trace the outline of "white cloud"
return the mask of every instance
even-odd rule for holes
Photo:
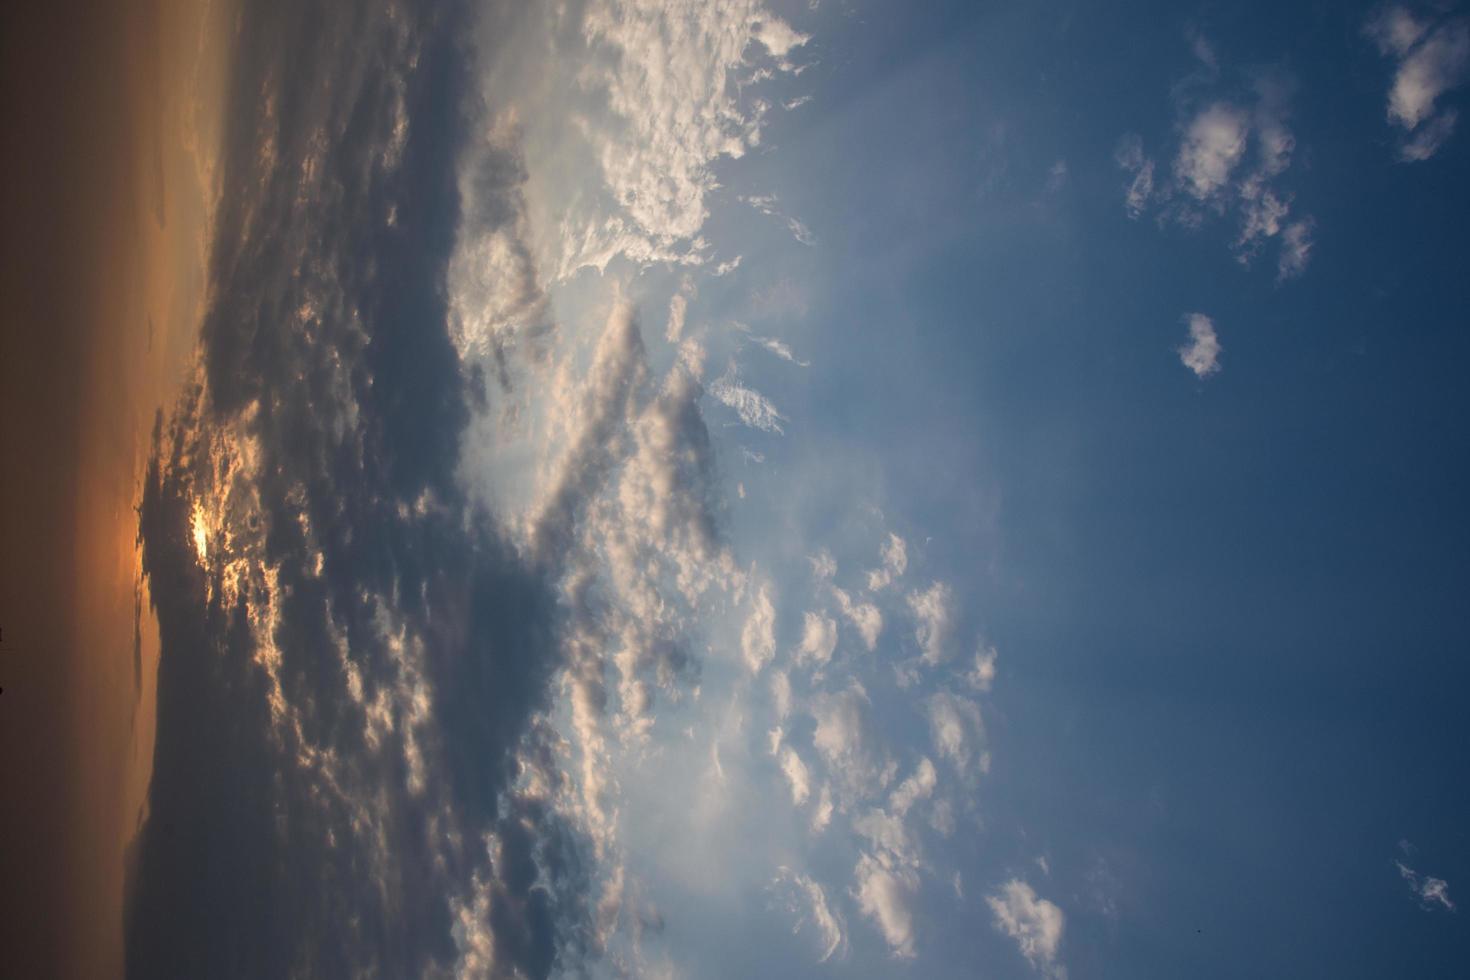
[[[886,788],[892,780],[895,767],[876,740],[870,720],[871,703],[866,691],[858,682],[852,680],[846,689],[835,693],[820,693],[812,699],[810,710],[816,725],[812,740],[828,771],[837,781],[845,797],[851,799],[870,797]]]
[[[741,633],[741,649],[746,663],[752,673],[758,673],[773,658],[775,649],[774,629],[775,615],[768,584],[763,582],[751,602],[751,610]]]
[[[781,771],[786,778],[790,788],[793,805],[799,807],[804,804],[810,794],[810,779],[808,769],[794,750],[789,746],[783,746],[778,753],[779,764]]]
[[[1053,977],[1065,977],[1065,968],[1056,962],[1064,930],[1064,916],[1060,908],[1051,902],[1040,898],[1028,883],[1013,878],[986,900],[992,911],[996,928],[1016,941],[1021,954],[1037,969]]]
[[[1456,907],[1449,897],[1447,881],[1427,875],[1421,875],[1401,862],[1395,861],[1396,865],[1402,878],[1407,882],[1411,891],[1419,900],[1426,910],[1432,909],[1437,905],[1447,911],[1454,911]]]
[[[1470,59],[1470,24],[1458,17],[1436,22],[1418,17],[1401,5],[1393,5],[1379,11],[1365,24],[1365,33],[1374,41],[1383,55],[1398,62],[1386,105],[1389,122],[1404,131],[1405,137],[1399,152],[1403,161],[1421,161],[1430,158],[1451,134],[1458,116],[1453,108],[1437,107],[1442,97],[1463,82]]]
[[[868,572],[868,589],[872,592],[876,592],[886,587],[906,572],[908,562],[906,542],[896,534],[890,532],[880,551],[881,567]]]
[[[845,929],[841,916],[832,909],[822,886],[809,876],[793,870],[783,865],[779,867],[771,885],[773,891],[784,896],[784,910],[795,919],[791,930],[795,936],[808,926],[814,931],[819,951],[818,962],[826,962],[835,955],[840,956],[846,949]]]
[[[670,303],[668,321],[665,337],[671,343],[676,343],[681,339],[687,317],[688,299],[684,292],[678,292],[671,298]]]
[[[919,883],[917,874],[910,869],[885,866],[881,860],[865,853],[860,857],[856,870],[857,887],[854,896],[860,909],[876,924],[894,955],[903,958],[913,957],[915,953],[915,941],[913,915],[911,905]]]
[[[1222,350],[1211,318],[1201,313],[1193,313],[1186,316],[1190,337],[1189,342],[1177,349],[1181,362],[1199,378],[1204,379],[1220,371],[1219,357]]]
[[[922,651],[923,660],[931,666],[936,666],[948,659],[951,653],[951,639],[955,624],[955,615],[952,591],[946,583],[935,581],[927,590],[911,592],[907,598],[909,609],[915,621],[915,638]]]
[[[787,343],[776,338],[755,336],[751,339],[760,346],[781,359],[800,367],[809,367],[811,363],[797,359]]]
[[[966,674],[966,679],[972,688],[978,691],[987,692],[991,689],[996,673],[996,664],[998,657],[998,651],[992,646],[980,649],[975,656],[974,668]]]
[[[708,386],[708,393],[721,403],[734,410],[742,423],[752,428],[776,434],[782,434],[784,418],[769,399],[758,392],[742,385],[732,363],[725,374]]]
[[[1238,221],[1239,230],[1231,246],[1240,264],[1249,266],[1269,242],[1279,242],[1278,280],[1292,279],[1304,271],[1310,251],[1310,216],[1292,222],[1292,195],[1280,186],[1292,163],[1297,140],[1287,124],[1294,83],[1283,71],[1249,71],[1249,98],[1233,100],[1215,99],[1188,112],[1182,125],[1170,181],[1156,182],[1154,161],[1146,155],[1141,137],[1130,133],[1121,138],[1113,154],[1118,165],[1134,177],[1125,192],[1125,210],[1134,219],[1155,208],[1161,223],[1171,222],[1188,229],[1201,228],[1208,219],[1229,216]],[[1192,104],[1195,88],[1216,85],[1220,74],[1211,63],[1210,70],[1196,73],[1175,89],[1175,100],[1183,105]],[[1197,48],[1204,40],[1197,36],[1193,40]]]
[[[979,707],[967,698],[941,691],[930,696],[926,703],[926,710],[935,749],[941,757],[950,759],[959,773],[972,775],[977,771],[983,772],[989,767],[989,756],[984,747],[984,729]]]
[[[1300,276],[1305,269],[1314,244],[1312,236],[1314,224],[1310,218],[1289,224],[1283,231],[1278,266],[1278,279],[1285,280]]]
[[[669,5],[658,0],[592,0],[582,19],[582,49],[570,48],[583,63],[564,72],[585,93],[600,94],[606,101],[604,111],[583,113],[578,121],[601,175],[605,196],[599,206],[569,209],[562,230],[566,246],[557,274],[566,276],[587,265],[601,267],[620,253],[638,263],[654,261],[703,261],[704,242],[698,237],[708,215],[706,196],[718,185],[711,166],[720,157],[738,158],[759,142],[766,102],[745,95],[745,87],[763,75],[794,70],[788,57],[808,39],[768,12],[759,0],[736,0],[730,3]],[[751,65],[762,60],[753,40],[770,56],[757,73]]]
[[[864,601],[854,601],[846,591],[833,585],[832,592],[842,613],[859,633],[866,647],[870,652],[876,649],[877,642],[883,628],[883,616],[874,604]]]
[[[1249,124],[1245,112],[1228,103],[1218,102],[1201,111],[1188,126],[1174,165],[1176,175],[1187,191],[1200,201],[1207,201],[1217,196],[1229,181],[1232,172],[1244,155]]]
[[[837,641],[837,624],[832,618],[817,613],[806,612],[804,616],[803,635],[797,650],[796,657],[798,663],[811,663],[819,666],[828,662],[834,653]]]

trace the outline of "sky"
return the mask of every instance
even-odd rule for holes
[[[1470,950],[1461,897],[1470,862],[1463,600],[1470,577],[1466,284],[1470,12],[1455,3],[1121,4],[576,0],[548,3],[311,0],[216,10],[185,46],[222,78],[181,125],[202,203],[163,280],[180,283],[168,335],[188,338],[130,405],[139,450],[129,469],[126,694],[154,732],[144,800],[121,808],[117,973],[140,977],[1009,977],[1460,976]],[[102,267],[58,262],[57,278],[97,282]],[[41,418],[24,437],[39,445],[62,431]]]

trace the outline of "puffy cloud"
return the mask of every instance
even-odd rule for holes
[[[1278,280],[1292,279],[1304,271],[1310,252],[1311,217],[1292,219],[1292,195],[1281,186],[1292,164],[1296,141],[1288,122],[1294,82],[1283,72],[1257,71],[1249,74],[1249,90],[1229,99],[1215,98],[1199,106],[1189,95],[1201,85],[1214,87],[1219,74],[1212,60],[1207,71],[1190,77],[1191,85],[1176,88],[1176,99],[1186,111],[1169,181],[1157,182],[1154,162],[1145,152],[1142,139],[1134,133],[1123,136],[1115,150],[1115,162],[1133,177],[1125,192],[1125,209],[1131,219],[1155,208],[1161,223],[1171,222],[1190,229],[1201,227],[1207,220],[1228,215],[1238,221],[1239,230],[1231,246],[1239,263],[1249,265],[1272,241],[1279,245]],[[1196,48],[1205,42],[1195,35]]]
[[[1201,313],[1193,313],[1186,316],[1190,338],[1188,343],[1177,349],[1181,363],[1202,380],[1220,371],[1219,357],[1222,350],[1211,318]]]
[[[810,794],[810,778],[807,768],[795,751],[790,746],[783,746],[778,753],[779,766],[790,787],[793,805],[800,807],[804,804]]]
[[[868,573],[868,591],[876,592],[886,587],[906,572],[908,562],[906,542],[896,534],[890,533],[880,550],[881,566]]]
[[[947,660],[951,654],[951,641],[955,626],[955,614],[952,590],[946,583],[935,581],[928,589],[911,593],[907,598],[909,609],[915,621],[915,638],[922,652],[923,661],[935,667]]]
[[[988,770],[989,758],[984,746],[984,729],[978,705],[964,697],[941,691],[930,696],[926,703],[926,711],[935,748],[939,755],[951,760],[960,773]]]
[[[1225,102],[1218,102],[1201,111],[1188,125],[1175,160],[1174,172],[1186,190],[1198,200],[1208,201],[1217,196],[1229,181],[1233,170],[1244,155],[1249,124],[1247,115],[1241,110]]]
[[[976,653],[973,668],[967,673],[966,678],[971,687],[978,691],[986,692],[990,690],[995,678],[998,653],[994,647],[983,647]]]
[[[830,906],[824,889],[811,877],[781,865],[771,883],[771,890],[779,896],[786,912],[793,917],[792,932],[797,935],[809,926],[815,935],[818,948],[818,962],[825,962],[844,953],[846,948],[845,927],[841,916]]]
[[[806,612],[804,616],[802,637],[796,652],[796,662],[820,666],[830,661],[837,645],[837,624],[833,619],[820,613]]]
[[[894,766],[876,740],[870,721],[871,702],[864,688],[854,680],[841,692],[817,694],[812,700],[811,713],[816,723],[813,739],[814,746],[848,798],[862,798],[884,790],[893,777]]]
[[[759,143],[767,103],[744,94],[760,74],[792,72],[791,54],[807,40],[756,0],[714,5],[671,5],[653,0],[592,0],[582,13],[581,36],[558,51],[572,62],[556,75],[576,81],[575,103],[591,97],[602,99],[600,109],[580,116],[577,126],[602,180],[601,194],[592,200],[581,194],[564,210],[558,276],[566,276],[585,266],[602,267],[619,255],[640,264],[655,261],[704,262],[707,243],[699,236],[708,215],[707,197],[718,184],[712,166],[721,157],[737,158]],[[765,62],[753,70],[752,60]]]
[[[845,590],[832,586],[832,593],[842,614],[859,633],[866,647],[870,652],[876,649],[878,639],[882,632],[884,624],[882,614],[875,605],[870,602],[859,600],[855,601]]]
[[[1422,906],[1427,910],[1433,909],[1436,905],[1447,911],[1454,911],[1456,907],[1449,897],[1447,881],[1428,875],[1421,875],[1403,863],[1395,861],[1396,866],[1401,876],[1407,883],[1411,892],[1418,898]]]
[[[1436,105],[1445,94],[1462,84],[1470,58],[1470,24],[1461,18],[1420,18],[1401,5],[1390,5],[1369,18],[1364,29],[1384,56],[1395,59],[1397,64],[1387,103],[1387,119],[1406,134],[1399,151],[1403,161],[1422,161],[1432,156],[1452,133],[1458,117],[1455,109]]]
[[[751,602],[751,610],[741,633],[741,648],[746,664],[753,673],[758,673],[774,657],[775,647],[774,629],[775,617],[768,584],[762,583]]]
[[[1056,961],[1064,930],[1064,916],[1060,908],[1048,900],[1040,898],[1029,884],[1018,879],[1011,879],[997,892],[986,899],[993,915],[996,928],[1016,941],[1021,954],[1037,969],[1052,977],[1065,977],[1067,971]]]
[[[912,904],[919,885],[918,875],[911,869],[885,865],[882,859],[865,854],[860,857],[855,873],[856,881],[854,897],[861,911],[876,924],[893,954],[903,959],[915,956],[915,934]]]

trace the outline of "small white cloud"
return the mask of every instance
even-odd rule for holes
[[[907,567],[907,550],[905,541],[896,534],[890,532],[888,539],[880,549],[881,567],[868,572],[868,591],[876,592],[886,587],[897,578],[903,575]]]
[[[1437,22],[1418,17],[1399,4],[1381,9],[1365,23],[1364,33],[1376,43],[1382,55],[1395,59],[1397,64],[1387,103],[1387,119],[1406,134],[1400,149],[1400,159],[1408,162],[1428,160],[1449,137],[1458,119],[1455,109],[1437,106],[1443,96],[1463,82],[1470,59],[1470,23],[1460,17]]]
[[[864,601],[854,601],[847,592],[833,585],[832,591],[841,612],[858,631],[866,647],[870,652],[876,649],[877,642],[883,628],[883,616],[874,604]]]
[[[779,751],[779,760],[780,768],[790,787],[793,805],[799,807],[804,804],[810,794],[810,779],[807,767],[791,747],[785,746]]]
[[[666,333],[666,339],[671,343],[677,343],[681,339],[686,320],[688,300],[685,294],[681,292],[676,294],[671,298]]]
[[[915,941],[913,915],[910,905],[918,887],[918,876],[912,869],[897,867],[888,867],[879,859],[865,853],[860,859],[856,870],[857,888],[854,896],[859,907],[877,926],[894,955],[901,958],[911,958],[915,953]]]
[[[810,362],[799,360],[788,345],[784,342],[776,338],[757,336],[750,338],[756,343],[774,355],[788,362],[800,367],[810,367]]]
[[[984,647],[976,653],[974,667],[966,674],[966,679],[972,688],[982,692],[988,692],[992,687],[996,673],[996,662],[998,658],[998,653],[994,647]]]
[[[774,630],[775,615],[767,583],[762,585],[752,601],[751,610],[742,631],[741,648],[746,663],[752,673],[758,673],[773,658],[775,649]]]
[[[1421,875],[1401,862],[1395,861],[1396,866],[1402,878],[1407,882],[1410,889],[1426,910],[1431,910],[1438,906],[1447,911],[1454,912],[1456,907],[1448,895],[1448,886],[1445,880],[1427,875]]]
[[[834,653],[837,641],[837,623],[829,617],[808,611],[804,616],[803,634],[796,655],[797,663],[826,664]]]
[[[1190,122],[1175,162],[1175,173],[1187,191],[1201,201],[1212,199],[1227,184],[1234,169],[1244,155],[1249,124],[1247,115],[1237,107],[1225,102],[1218,102],[1203,110]]]
[[[925,705],[935,749],[940,756],[950,759],[959,772],[973,774],[972,763],[980,772],[988,769],[989,759],[984,749],[984,729],[979,708],[972,700],[942,691],[932,694]]]
[[[986,900],[992,911],[997,929],[1015,940],[1022,955],[1037,969],[1052,977],[1065,978],[1066,970],[1056,961],[1064,929],[1064,916],[1060,908],[1050,901],[1040,898],[1028,883],[1013,878]]]
[[[776,434],[782,434],[785,419],[765,395],[742,385],[732,364],[724,376],[711,383],[708,389],[709,394],[721,403],[734,410],[743,424],[755,429]]]
[[[1199,378],[1204,379],[1220,371],[1219,357],[1222,350],[1211,318],[1201,313],[1191,313],[1185,318],[1189,329],[1190,341],[1177,349],[1181,362]]]
[[[1301,275],[1307,264],[1314,244],[1312,236],[1313,226],[1311,218],[1289,224],[1282,233],[1280,252],[1278,263],[1278,280],[1285,280],[1295,278]]]
[[[923,653],[923,660],[931,666],[936,666],[949,658],[955,616],[952,591],[946,583],[935,581],[927,590],[912,592],[907,599],[908,605],[915,622],[915,637]]]

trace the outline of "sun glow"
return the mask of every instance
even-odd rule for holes
[[[191,524],[193,540],[199,560],[202,564],[207,559],[208,541],[208,529],[206,519],[202,505],[197,501],[193,509]]]

